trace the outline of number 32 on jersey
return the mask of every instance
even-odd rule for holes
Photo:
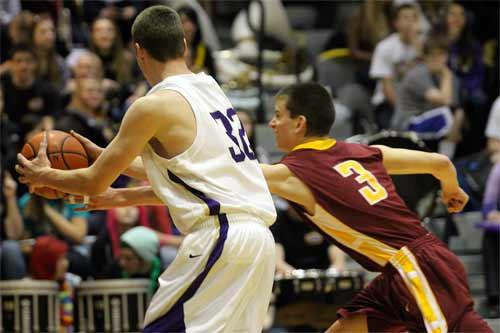
[[[238,163],[243,161],[247,158],[250,160],[255,160],[256,156],[251,149],[249,144],[248,139],[240,121],[239,120],[234,109],[230,108],[227,109],[225,114],[220,111],[216,111],[211,113],[210,114],[215,121],[219,120],[222,124],[226,130],[226,134],[229,138],[234,143],[234,147],[229,147],[229,151],[233,160]],[[233,134],[233,124],[236,125],[237,137]]]
[[[388,197],[386,189],[381,185],[373,174],[369,171],[364,168],[359,162],[352,160],[348,160],[338,164],[333,167],[342,177],[346,178],[356,173],[358,176],[354,179],[360,184],[368,184],[362,187],[358,190],[363,197],[370,205],[374,205]]]

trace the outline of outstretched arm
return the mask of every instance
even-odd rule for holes
[[[141,187],[123,188],[108,188],[104,193],[89,197],[85,201],[83,197],[70,195],[66,197],[66,201],[73,203],[81,203],[85,205],[77,210],[84,210],[88,211],[93,210],[105,210],[118,207],[136,206],[145,205],[153,206],[156,205],[166,205],[156,195],[151,186],[139,186]]]
[[[389,174],[399,175],[406,174],[430,174],[440,181],[442,189],[442,199],[447,206],[450,212],[458,212],[463,209],[468,200],[468,196],[460,187],[458,183],[456,171],[454,166],[447,156],[436,153],[430,153],[412,150],[392,148],[385,146],[374,146],[381,150],[383,157],[383,164]]]
[[[308,187],[288,169],[287,165],[281,164],[270,165],[264,164],[260,164],[263,173],[269,188],[270,192],[304,207],[309,214],[314,215],[315,207],[315,199],[312,193]]]
[[[39,155],[35,160],[29,161],[20,154],[18,156],[19,165],[15,168],[21,176],[20,181],[29,185],[31,191],[38,187],[46,186],[67,193],[86,195],[96,195],[105,191],[112,183],[133,161],[142,151],[147,143],[155,134],[159,126],[165,126],[165,120],[158,116],[160,107],[157,100],[146,97],[138,100],[130,107],[123,120],[122,125],[117,135],[90,167],[76,170],[62,170],[52,169],[46,155],[46,144],[41,144]]]

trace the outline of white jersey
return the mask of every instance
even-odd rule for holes
[[[274,205],[264,177],[241,124],[231,104],[215,80],[211,76],[202,73],[171,76],[152,87],[148,94],[164,89],[173,90],[181,94],[189,103],[196,119],[196,136],[191,146],[184,152],[170,159],[163,158],[156,154],[151,146],[147,145],[142,154],[142,158],[149,181],[157,196],[168,206],[175,225],[183,233],[188,233],[192,226],[211,215],[241,213],[248,213],[271,225],[276,217]]]

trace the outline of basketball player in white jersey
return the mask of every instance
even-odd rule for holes
[[[260,332],[270,299],[275,265],[274,240],[268,228],[274,221],[276,214],[269,190],[241,124],[229,101],[213,78],[203,73],[195,74],[189,71],[183,57],[186,47],[181,22],[176,12],[165,6],[156,6],[145,9],[135,20],[132,30],[138,64],[152,88],[146,96],[137,100],[128,110],[116,137],[99,155],[89,168],[67,171],[52,169],[46,155],[46,138],[42,143],[38,157],[30,162],[20,155],[17,167],[21,182],[29,185],[31,192],[43,186],[78,195],[94,195],[104,192],[121,173],[137,178],[148,179],[154,191],[154,203],[158,204],[156,197],[169,206],[175,224],[186,236],[175,260],[159,278],[159,289],[153,298],[146,314],[144,332]]]

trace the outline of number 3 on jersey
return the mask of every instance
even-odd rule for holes
[[[238,118],[234,109],[230,108],[226,110],[226,115],[220,111],[216,111],[211,113],[210,114],[215,121],[220,120],[225,128],[227,136],[233,141],[237,148],[238,152],[237,154],[235,147],[230,147],[229,150],[232,157],[234,161],[238,163],[244,161],[246,157],[250,160],[255,160],[256,156],[255,155],[249,146],[247,137],[241,123]],[[237,129],[241,144],[238,140],[238,138],[233,135],[233,122],[240,126]]]
[[[379,202],[387,198],[388,196],[386,189],[381,185],[372,173],[364,168],[359,162],[352,160],[348,160],[334,166],[334,168],[342,177],[346,178],[350,176],[355,172],[358,176],[354,179],[360,184],[367,183],[367,185],[363,187],[358,190],[363,197],[370,205],[374,205]]]

